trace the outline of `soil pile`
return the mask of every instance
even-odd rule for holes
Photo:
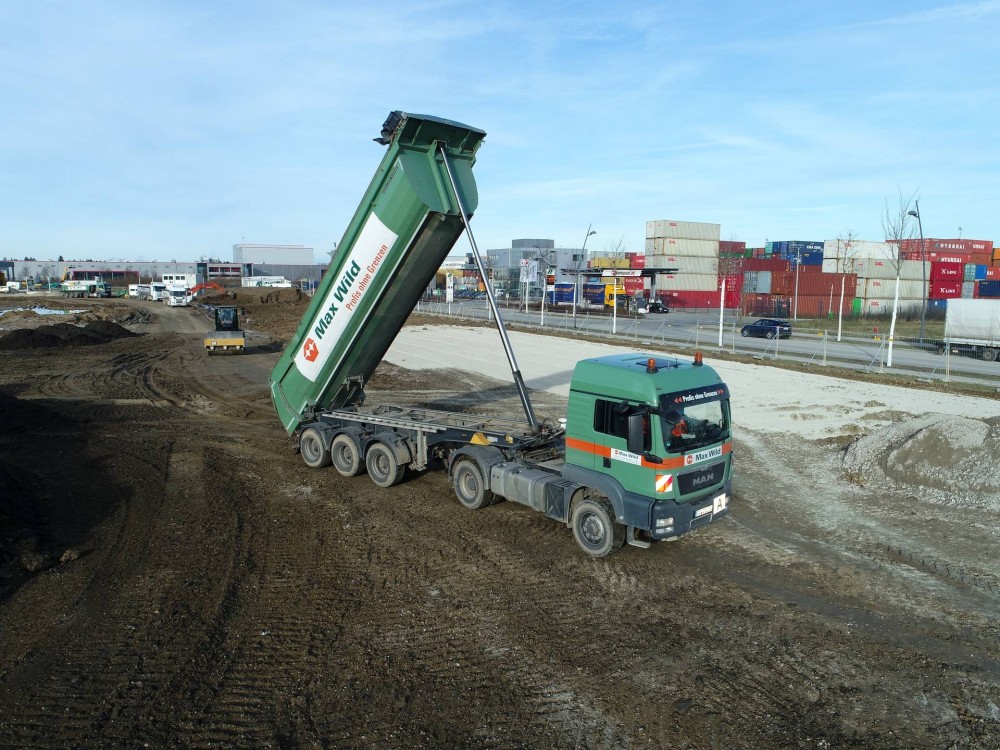
[[[138,335],[115,323],[105,320],[94,320],[81,327],[66,322],[32,329],[17,329],[0,338],[0,350],[15,350],[54,347],[70,347],[106,343],[113,340],[126,337],[133,337]]]
[[[311,299],[297,288],[274,289],[250,288],[238,288],[216,295],[200,298],[198,303],[208,306],[236,306],[240,307],[241,323],[244,328],[267,332],[276,338],[279,345],[283,346],[296,330]]]
[[[924,492],[927,499],[937,498],[941,503],[1000,508],[1000,469],[995,459],[1000,453],[1000,418],[978,419],[935,414],[906,420],[885,427],[856,440],[844,453],[844,468],[856,478],[865,484],[887,482],[898,488]]]

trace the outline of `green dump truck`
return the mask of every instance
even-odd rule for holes
[[[475,511],[503,499],[523,504],[569,526],[580,547],[593,557],[605,556],[627,543],[641,547],[676,538],[727,514],[731,495],[731,432],[728,388],[698,354],[689,362],[661,355],[633,354],[582,360],[574,368],[565,426],[537,422],[492,290],[486,291],[526,416],[523,420],[409,407],[365,407],[363,388],[461,233],[465,230],[481,272],[485,270],[467,221],[479,202],[472,170],[484,131],[435,117],[392,112],[376,142],[389,147],[299,327],[269,378],[277,415],[309,467],[330,467],[350,478],[365,472],[379,486],[389,488],[402,481],[408,470],[420,471],[437,464],[447,468],[459,504]]]

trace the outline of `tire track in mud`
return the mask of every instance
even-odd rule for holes
[[[0,712],[8,718],[0,726],[0,746],[14,748],[43,748],[133,746],[170,735],[175,703],[197,693],[197,688],[226,656],[220,648],[225,625],[242,596],[240,585],[248,566],[243,510],[229,502],[222,509],[206,490],[206,477],[228,458],[204,454],[196,449],[171,452],[163,493],[150,503],[150,495],[125,504],[116,536],[92,573],[89,585],[78,598],[43,662],[29,661],[14,669],[0,698]],[[44,669],[46,680],[29,680],[27,689],[11,690],[21,681],[17,672]],[[214,572],[210,579],[201,575],[206,569]]]

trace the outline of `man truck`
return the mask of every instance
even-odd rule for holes
[[[366,472],[374,484],[388,489],[402,481],[407,471],[446,467],[459,504],[476,511],[503,499],[526,505],[569,527],[582,550],[599,558],[628,543],[640,547],[676,538],[726,515],[730,505],[732,445],[728,388],[697,353],[692,361],[639,353],[586,359],[575,365],[564,426],[537,420],[490,285],[485,289],[526,418],[519,419],[398,406],[366,407],[363,388],[459,236],[465,230],[482,277],[488,278],[468,222],[479,201],[472,170],[484,131],[437,117],[392,112],[376,141],[388,148],[294,336],[269,376],[275,410],[306,464],[316,469],[331,465],[346,478]]]

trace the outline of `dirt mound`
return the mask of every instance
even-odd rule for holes
[[[0,338],[0,350],[14,350],[53,347],[68,347],[107,343],[116,339],[138,335],[115,323],[105,320],[94,320],[81,327],[66,322],[32,329],[17,329]]]
[[[310,301],[309,297],[297,288],[274,289],[255,288],[236,288],[220,294],[199,298],[197,303],[208,307],[221,306],[236,306],[240,308],[241,323],[244,328],[266,332],[275,337],[278,345],[282,346],[297,328]]]
[[[863,482],[886,480],[898,487],[920,488],[922,492],[936,491],[949,498],[950,505],[960,498],[962,502],[1000,506],[1000,468],[994,458],[1000,454],[1000,418],[982,420],[936,414],[911,419],[885,427],[855,441],[844,453],[844,467]]]

